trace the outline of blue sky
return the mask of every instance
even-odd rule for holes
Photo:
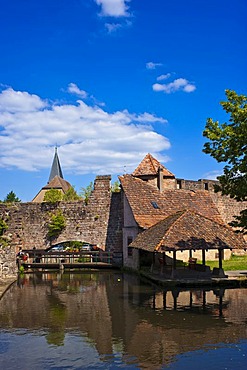
[[[177,177],[186,179],[215,178],[223,166],[201,151],[205,140],[202,135],[207,117],[224,122],[227,118],[219,102],[225,99],[225,89],[233,89],[239,94],[246,94],[247,79],[246,66],[247,53],[246,38],[247,0],[172,0],[0,0],[0,200],[4,198],[11,189],[24,201],[30,201],[47,182],[56,144],[65,179],[79,190],[93,181],[96,175],[111,174],[114,182],[119,174],[132,172],[149,151]]]

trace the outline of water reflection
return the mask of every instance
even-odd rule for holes
[[[104,273],[64,274],[29,274],[19,278],[18,283],[10,288],[0,301],[0,365],[6,369],[56,369],[111,368],[156,369],[170,367],[180,369],[179,357],[185,355],[192,358],[199,351],[210,354],[210,348],[221,348],[232,344],[237,345],[236,356],[245,355],[247,332],[246,328],[247,314],[247,289],[208,289],[178,290],[161,289],[143,282],[137,276],[115,272],[102,272]],[[238,368],[245,364],[246,356],[238,360]],[[226,353],[219,362],[222,367],[227,359]],[[25,348],[25,356],[19,355]],[[235,357],[234,368],[237,362]]]

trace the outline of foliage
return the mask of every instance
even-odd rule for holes
[[[7,224],[4,220],[0,218],[0,235],[1,237],[8,228],[8,225]]]
[[[230,90],[226,90],[227,101],[221,102],[221,104],[226,113],[230,114],[229,122],[221,124],[217,121],[213,121],[210,117],[207,121],[203,135],[210,140],[205,143],[203,151],[208,154],[209,154],[219,162],[225,162],[224,173],[218,177],[219,183],[215,188],[215,191],[221,191],[223,195],[228,195],[238,201],[242,201],[247,200],[247,96],[243,95],[239,95],[234,91]],[[241,215],[235,218],[234,226],[240,226],[242,232],[247,232],[247,210],[244,210]]]
[[[91,181],[90,184],[85,188],[81,188],[81,192],[80,194],[82,198],[85,202],[87,204],[88,204],[89,198],[92,193],[93,189],[93,184]]]
[[[119,181],[115,181],[112,186],[111,189],[112,192],[120,192],[121,190]]]
[[[0,244],[3,248],[4,247],[8,245],[8,238],[7,238],[3,236],[4,232],[8,229],[8,225],[7,225],[6,221],[1,218],[0,219]]]
[[[65,193],[63,197],[63,200],[66,201],[76,201],[81,200],[81,198],[77,193],[74,187],[75,186],[71,186]]]
[[[4,200],[4,203],[10,203],[17,202],[21,202],[21,201],[16,195],[13,191],[10,191],[7,195]]]
[[[43,201],[45,202],[49,202],[54,203],[61,201],[63,198],[63,194],[57,189],[53,189],[53,188],[51,189],[46,191]]]
[[[58,236],[66,226],[66,220],[64,216],[61,211],[62,210],[58,210],[56,213],[51,215],[51,217],[50,221],[48,225],[48,237],[51,238],[55,237],[54,238],[58,237]]]

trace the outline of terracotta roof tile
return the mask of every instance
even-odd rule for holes
[[[165,168],[161,163],[150,154],[148,153],[138,166],[134,171],[132,174],[134,176],[153,175],[157,175],[159,168],[162,168],[163,170],[163,175],[166,176],[171,177],[175,177],[172,173]]]
[[[170,190],[165,190],[162,192],[146,182],[131,175],[124,175],[119,178],[124,192],[132,210],[135,219],[138,225],[142,228],[148,228],[164,218],[184,209],[189,209],[196,212],[217,222],[224,224],[224,223],[218,210],[211,198],[209,192],[201,190],[196,192],[187,190],[178,189]],[[155,202],[159,208],[154,208],[152,202]]]
[[[155,250],[161,252],[167,250],[210,249],[221,248],[232,248],[239,249],[246,248],[247,246],[242,236],[237,234],[229,227],[218,223],[210,219],[190,210],[184,210],[169,216],[148,229],[139,234],[135,240],[131,244],[131,246],[137,248],[149,251],[151,252]]]

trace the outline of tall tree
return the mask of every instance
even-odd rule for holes
[[[244,95],[238,95],[234,90],[226,90],[227,101],[219,102],[223,108],[230,116],[229,121],[221,124],[211,118],[207,120],[203,136],[209,139],[209,141],[205,143],[203,151],[208,154],[209,154],[219,162],[225,162],[223,175],[218,177],[219,185],[214,189],[217,191],[221,191],[223,195],[228,195],[238,201],[247,201],[247,97]],[[241,231],[247,233],[247,210],[243,210],[239,217],[235,217],[235,221],[231,223],[234,226],[239,226]]]
[[[13,191],[10,191],[7,195],[4,200],[4,203],[21,202],[21,201],[16,195]]]

